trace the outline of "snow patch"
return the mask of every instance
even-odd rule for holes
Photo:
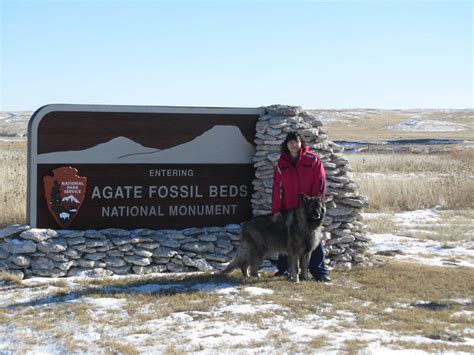
[[[273,290],[256,287],[247,287],[242,290],[247,293],[248,293],[253,296],[257,296],[273,294],[274,291]]]
[[[412,131],[435,132],[443,132],[461,131],[469,129],[466,126],[451,122],[445,121],[431,120],[420,118],[422,117],[413,116],[412,118],[406,121],[387,127],[391,130],[402,131]]]

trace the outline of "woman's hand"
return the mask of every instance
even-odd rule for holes
[[[276,212],[278,213],[274,213],[272,217],[272,220],[274,223],[278,221],[278,219],[280,219],[282,215],[281,214],[280,212]]]

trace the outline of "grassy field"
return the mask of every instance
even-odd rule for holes
[[[371,269],[348,272],[333,272],[333,286],[307,282],[292,286],[285,278],[272,278],[266,275],[260,280],[245,281],[237,272],[227,276],[203,274],[172,279],[161,276],[92,280],[69,282],[58,281],[50,284],[18,285],[9,290],[8,307],[0,308],[0,319],[11,329],[15,329],[21,341],[17,350],[27,351],[55,340],[56,345],[68,352],[105,351],[128,354],[150,352],[186,353],[190,351],[239,351],[239,347],[246,352],[271,346],[276,351],[310,353],[318,349],[355,353],[376,340],[382,341],[381,345],[395,349],[416,349],[430,352],[449,351],[474,352],[474,346],[464,343],[464,337],[472,330],[471,315],[474,310],[474,274],[471,270],[423,266],[413,268],[411,264],[390,262]],[[212,324],[234,327],[236,335],[242,327],[263,335],[263,339],[227,345],[225,340],[215,348],[193,328],[205,330]],[[93,300],[111,299],[120,300],[120,307],[105,312],[95,309]],[[227,295],[195,288],[213,284],[237,287],[237,293]],[[295,335],[293,328],[300,323],[307,323],[308,332],[314,334],[301,338]],[[135,291],[141,287],[157,284],[170,287],[157,292]],[[245,292],[249,286],[272,291],[255,297]],[[95,341],[74,335],[85,333],[100,331],[101,337]],[[252,312],[233,312],[236,303],[255,308]],[[31,290],[40,295],[24,301],[25,292]],[[190,316],[187,322],[179,321],[175,314]],[[138,333],[140,341],[134,341]],[[262,305],[273,306],[262,309]]]
[[[370,206],[366,211],[375,212],[390,211],[394,212],[428,208],[438,205],[445,209],[474,209],[474,203],[474,150],[465,150],[426,155],[412,154],[347,154],[349,161],[354,173],[354,178],[360,186],[360,191],[369,197]]]
[[[425,138],[436,139],[461,139],[474,141],[474,113],[470,111],[463,112],[445,113],[441,111],[429,113],[421,113],[424,119],[436,122],[448,122],[463,125],[467,129],[460,131],[448,131],[440,132],[432,131],[428,132],[424,131],[397,131],[390,128],[395,125],[403,122],[413,117],[419,116],[419,113],[408,114],[402,111],[377,111],[364,111],[360,117],[354,119],[348,118],[341,125],[341,121],[329,121],[324,125],[324,129],[328,132],[329,137],[333,140],[353,140],[376,141],[398,139],[421,139]],[[338,115],[338,117],[344,118],[344,116]]]

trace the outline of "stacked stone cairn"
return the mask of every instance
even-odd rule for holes
[[[257,124],[255,142],[257,146],[254,162],[256,170],[256,178],[253,183],[254,189],[252,204],[254,215],[263,215],[271,213],[271,201],[274,169],[280,156],[280,145],[290,131],[298,131],[302,136],[313,152],[317,153],[323,163],[327,176],[327,214],[323,222],[326,257],[326,261],[333,268],[348,270],[354,267],[366,267],[370,265],[369,259],[366,255],[369,239],[366,235],[364,226],[362,209],[368,205],[367,198],[359,194],[357,184],[353,181],[347,159],[342,155],[344,148],[328,140],[327,133],[323,130],[321,121],[312,113],[297,106],[289,106],[276,105],[266,107],[266,114],[260,118]]]
[[[182,230],[156,230],[142,229],[130,230],[111,228],[100,230],[87,230],[83,231],[67,230],[35,229],[25,225],[13,225],[0,230],[0,271],[5,270],[21,278],[38,276],[49,277],[80,276],[92,277],[97,276],[156,273],[161,272],[185,272],[222,270],[235,255],[239,241],[240,225],[232,224],[222,227],[189,228]],[[256,173],[252,203],[254,215],[271,214],[271,199],[273,170],[280,155],[279,148],[287,133],[296,130],[302,134],[306,141],[322,160],[327,174],[327,215],[324,221],[324,236],[327,254],[327,262],[331,267],[346,270],[355,267],[365,267],[371,265],[366,255],[369,240],[365,235],[361,209],[367,205],[367,199],[359,195],[357,186],[350,176],[348,162],[342,155],[343,148],[328,140],[321,123],[313,114],[298,107],[275,105],[266,108],[266,114],[258,120],[255,142],[257,146],[254,162]]]

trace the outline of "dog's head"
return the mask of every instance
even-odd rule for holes
[[[326,212],[326,208],[324,200],[321,196],[314,197],[310,197],[303,193],[302,193],[300,197],[301,206],[303,209],[306,217],[309,222],[317,223],[315,222],[321,223],[324,217]]]

